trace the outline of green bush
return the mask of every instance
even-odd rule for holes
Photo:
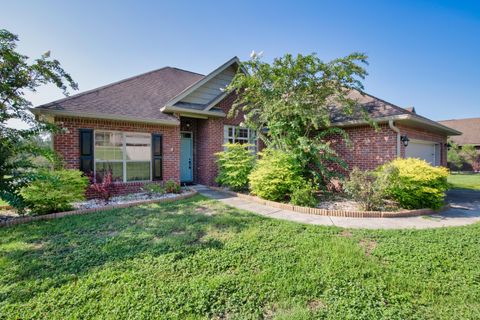
[[[448,188],[447,178],[449,173],[448,169],[441,167],[434,167],[423,160],[410,158],[404,159],[399,158],[379,168],[379,173],[388,176],[389,184],[387,188],[387,194],[400,204],[404,208],[411,209],[426,208],[439,209],[444,203],[445,192]]]
[[[260,158],[257,162],[253,170],[248,177],[249,179],[251,193],[259,196],[262,198],[275,201],[284,201],[290,196],[295,189],[304,184],[304,180],[302,176],[302,171],[291,154],[285,152],[280,150],[266,149],[260,153]]]
[[[181,193],[181,188],[180,184],[179,184],[173,180],[169,180],[165,182],[164,187],[166,192],[169,193]]]
[[[162,195],[166,193],[166,188],[163,186],[159,184],[155,183],[147,183],[149,184],[145,184],[142,188],[144,191],[150,194],[158,195]]]
[[[225,149],[223,152],[216,153],[218,169],[218,175],[216,178],[216,182],[221,185],[229,187],[234,190],[245,190],[248,186],[248,176],[251,172],[254,166],[255,160],[255,156],[250,149],[248,151],[248,144],[229,143],[224,145]]]
[[[361,209],[370,211],[379,210],[383,207],[385,198],[387,194],[387,189],[389,182],[389,175],[371,171],[363,171],[356,167],[351,172],[348,179],[344,183],[344,192],[360,204]]]
[[[60,170],[50,171],[46,169],[42,169],[35,173],[32,181],[26,186],[21,189],[20,193],[24,199],[27,207],[33,215],[37,215],[70,210],[73,202],[85,200],[85,192],[89,182],[88,178],[84,176],[79,170]]]
[[[291,192],[290,201],[293,205],[303,206],[310,207],[316,207],[318,203],[318,199],[316,193],[317,190],[311,182],[304,182],[304,183],[294,187],[293,191]]]

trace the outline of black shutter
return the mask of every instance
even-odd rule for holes
[[[80,129],[80,170],[87,174],[93,172],[93,152],[94,154],[93,147],[93,129]]]
[[[152,179],[155,180],[162,180],[163,176],[163,169],[162,171],[163,164],[162,153],[163,155],[162,135],[158,134],[152,134]]]

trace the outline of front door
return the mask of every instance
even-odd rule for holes
[[[193,182],[193,147],[192,132],[181,132],[180,151],[180,178],[181,182]]]

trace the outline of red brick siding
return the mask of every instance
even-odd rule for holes
[[[163,177],[164,181],[172,179],[178,182],[180,175],[179,165],[180,133],[180,126],[166,126],[144,123],[81,118],[63,118],[59,117],[55,119],[56,123],[64,129],[64,133],[54,135],[54,148],[63,158],[66,168],[79,169],[79,129],[86,128],[97,130],[107,130],[127,132],[155,133],[159,133],[163,135]],[[124,194],[137,191],[145,183],[139,182],[129,182],[127,183],[117,183],[117,194]]]
[[[362,126],[344,129],[348,135],[351,143],[348,145],[337,137],[331,139],[332,147],[336,150],[340,157],[346,161],[350,169],[354,167],[358,167],[364,170],[370,170],[374,169],[378,166],[396,158],[396,144],[397,134],[389,128],[388,124],[381,124],[377,131],[372,126]],[[441,165],[446,167],[446,149],[444,144],[446,143],[446,136],[428,131],[423,129],[397,124],[396,126],[400,129],[401,135],[406,135],[411,139],[415,139],[435,142],[440,144],[441,158]],[[405,148],[402,143],[401,150],[402,157],[405,157]]]
[[[423,129],[410,127],[399,124],[397,126],[400,130],[402,135],[408,134],[409,139],[414,139],[427,141],[431,141],[440,144],[440,150],[441,158],[440,165],[447,166],[447,149],[445,145],[447,142],[447,136],[430,131]],[[401,148],[401,152],[403,158],[405,155],[405,148],[402,143]]]
[[[215,161],[216,159],[214,154],[223,150],[224,136],[224,125],[239,125],[243,120],[243,113],[239,112],[235,118],[211,118],[207,120],[198,120],[197,137],[198,135],[197,144],[197,182],[206,185],[215,185],[215,178],[217,174],[217,166]],[[234,93],[230,94],[217,104],[217,107],[221,108],[227,115],[236,97]]]

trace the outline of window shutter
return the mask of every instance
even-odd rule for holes
[[[163,165],[163,161],[162,157],[163,153],[163,142],[162,135],[160,134],[152,134],[152,179],[155,180],[162,180],[163,178],[163,171],[162,169]]]
[[[80,170],[86,174],[93,172],[93,152],[94,154],[93,147],[93,129],[80,129]]]

